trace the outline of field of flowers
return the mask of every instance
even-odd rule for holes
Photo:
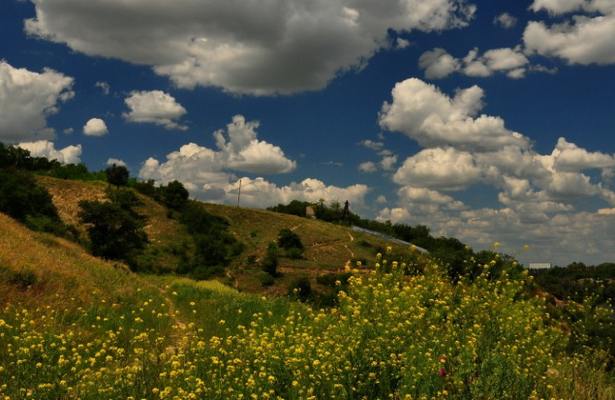
[[[565,352],[570,335],[568,326],[549,317],[543,300],[526,294],[527,277],[489,280],[490,263],[484,266],[484,273],[471,283],[463,280],[454,286],[434,265],[427,265],[423,275],[406,276],[405,265],[380,259],[374,271],[356,271],[346,290],[339,292],[339,306],[322,311],[299,303],[240,294],[227,289],[178,283],[168,285],[160,297],[142,290],[131,305],[100,302],[94,307],[68,311],[50,309],[26,310],[10,304],[0,311],[0,399],[407,399],[614,399],[615,392],[602,368],[600,354],[587,350],[574,354]]]

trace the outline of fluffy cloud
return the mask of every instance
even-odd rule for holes
[[[177,122],[186,112],[185,108],[174,99],[171,95],[159,90],[152,91],[134,91],[124,100],[130,111],[123,114],[124,118],[128,121],[136,123],[151,123],[162,126],[166,129],[171,130],[186,130],[188,127]]]
[[[370,189],[366,186],[358,184],[345,187],[327,185],[320,180],[308,178],[300,182],[279,186],[260,177],[254,178],[236,176],[235,171],[248,172],[254,174],[274,174],[290,172],[296,168],[296,163],[286,157],[282,149],[266,142],[258,140],[256,130],[260,124],[255,121],[246,121],[243,116],[237,114],[225,129],[214,132],[217,149],[211,149],[192,143],[181,146],[179,150],[169,153],[163,163],[151,157],[145,161],[139,173],[141,179],[153,179],[161,183],[177,180],[182,181],[192,195],[207,201],[235,203],[241,179],[241,202],[243,206],[262,207],[288,202],[294,199],[317,202],[321,198],[327,201],[349,201],[359,208],[364,206],[364,198]]]
[[[538,72],[545,72],[552,73],[552,70],[540,65],[531,65],[522,48],[518,46],[514,48],[501,48],[489,50],[481,55],[476,48],[468,52],[466,56],[460,59],[452,56],[445,49],[437,48],[423,53],[419,59],[419,67],[425,71],[425,77],[429,79],[440,79],[448,76],[453,73],[458,72],[470,77],[489,77],[496,73],[503,73],[512,79],[516,79],[525,78],[527,71]]]
[[[16,68],[0,59],[0,141],[11,143],[22,141],[42,139],[52,139],[55,131],[47,126],[47,117],[58,112],[60,104],[72,98],[75,94],[72,90],[73,78],[64,75],[49,69],[45,69],[41,72],[35,72],[22,68]]]
[[[85,3],[81,0],[33,0],[37,17],[25,21],[26,31],[31,35],[67,45],[72,49],[87,54],[121,59],[133,63],[152,66],[157,74],[169,77],[179,87],[190,88],[199,85],[220,87],[230,92],[256,95],[285,94],[322,88],[340,72],[362,67],[377,50],[390,47],[389,30],[403,33],[414,30],[429,32],[464,27],[474,15],[475,7],[464,0],[389,0],[377,3],[363,0],[266,0],[246,2],[240,0],[218,1],[177,0],[173,2],[158,0],[135,0],[128,2],[96,0]]]
[[[510,14],[505,12],[501,14],[494,18],[494,24],[499,26],[505,29],[510,29],[516,26],[518,19]]]
[[[234,177],[230,171],[237,171],[261,174],[287,173],[295,169],[297,163],[287,158],[281,148],[264,141],[258,140],[256,130],[260,124],[255,121],[246,121],[244,117],[237,114],[224,130],[219,130],[213,133],[218,149],[214,150],[192,143],[181,146],[179,150],[168,154],[165,162],[161,163],[155,159],[151,158],[146,161],[141,169],[140,176],[146,179],[154,179],[162,182],[166,182],[177,179],[198,190],[207,191],[218,189],[229,182]]]
[[[480,181],[482,174],[481,170],[470,153],[456,150],[450,147],[445,149],[440,148],[426,149],[407,159],[394,175],[392,180],[401,185],[408,185],[449,190],[458,190]]]
[[[360,142],[359,144],[364,147],[375,151],[381,158],[380,162],[367,161],[360,164],[359,163],[358,170],[365,173],[371,173],[379,171],[377,170],[387,171],[391,171],[397,163],[398,159],[398,156],[394,154],[389,150],[384,148],[384,143],[367,139]]]
[[[93,118],[89,120],[86,123],[83,128],[83,133],[88,136],[103,136],[108,133],[108,129],[103,119],[97,118]]]
[[[226,131],[222,130],[218,130],[214,134],[217,146],[220,150],[223,159],[221,161],[227,168],[238,171],[260,174],[285,173],[290,172],[296,168],[296,162],[288,159],[280,147],[258,140],[256,130],[259,126],[259,122],[255,121],[247,122],[244,117],[240,115],[235,115],[231,123],[227,125]]]
[[[365,161],[367,162],[360,163],[358,167],[359,172],[369,173],[373,173],[377,171],[378,169],[377,164],[371,161]]]
[[[40,141],[18,143],[18,146],[29,151],[32,156],[37,157],[45,157],[51,160],[56,160],[64,164],[76,164],[80,163],[80,157],[82,153],[82,149],[81,145],[71,145],[61,149],[56,149],[54,143],[46,140],[38,140]]]
[[[425,70],[425,77],[428,79],[440,79],[446,77],[460,69],[460,61],[452,56],[445,50],[441,48],[436,48],[432,50],[424,52],[419,59],[419,67]]]
[[[297,183],[293,183],[283,186],[279,186],[262,178],[251,179],[249,178],[241,178],[241,204],[245,206],[256,207],[263,207],[283,203],[287,203],[295,199],[303,201],[316,202],[323,198],[326,202],[336,201],[343,202],[347,200],[356,208],[360,208],[364,206],[364,198],[370,189],[365,185],[359,184],[351,185],[347,187],[340,187],[328,185],[317,179],[309,178]],[[227,185],[223,188],[224,197],[223,201],[231,203],[236,201],[239,188],[239,180]]]
[[[109,158],[106,163],[107,166],[111,166],[114,165],[118,166],[122,166],[126,167],[127,165],[123,160],[115,158]]]
[[[575,172],[590,169],[606,169],[615,167],[615,156],[599,152],[590,152],[585,149],[579,147],[573,143],[569,143],[565,138],[560,138],[552,154],[555,168],[562,171]]]
[[[436,235],[454,236],[478,248],[488,248],[495,240],[505,244],[503,251],[516,255],[524,261],[544,261],[567,263],[579,256],[590,262],[599,262],[615,257],[615,252],[608,240],[595,235],[613,235],[615,195],[608,182],[615,168],[615,155],[587,150],[560,137],[550,154],[540,154],[524,136],[505,130],[498,130],[496,137],[490,137],[479,130],[474,131],[485,143],[479,145],[464,135],[464,130],[455,131],[457,122],[474,123],[481,118],[492,118],[498,121],[498,126],[504,127],[504,120],[498,117],[472,117],[481,106],[482,90],[477,87],[459,91],[454,98],[449,98],[434,87],[415,79],[399,83],[393,91],[393,104],[386,103],[380,116],[382,125],[405,133],[426,148],[407,158],[393,176],[394,182],[400,185],[396,204],[382,209],[378,215],[379,220],[429,225]],[[484,208],[474,209],[442,191],[459,191],[467,189],[483,191],[482,196],[495,195],[502,208]],[[526,254],[521,250],[528,242],[536,252]],[[487,140],[493,140],[501,145],[490,145]],[[608,204],[611,208],[599,208],[601,204]],[[455,133],[445,138],[442,132]],[[590,211],[592,203],[597,210]],[[433,126],[447,126],[439,129]]]
[[[591,64],[606,65],[615,64],[615,43],[612,39],[615,35],[615,2],[603,0],[535,0],[530,8],[536,12],[543,10],[554,16],[560,16],[570,13],[578,13],[567,21],[555,23],[550,26],[541,21],[535,21],[528,23],[523,35],[523,39],[528,52],[538,53],[542,55],[561,58],[570,64],[578,64],[587,65]]]
[[[392,103],[384,102],[379,118],[380,126],[388,130],[402,132],[425,147],[446,146],[452,146],[462,149],[481,149],[486,150],[499,148],[509,145],[528,147],[528,140],[521,134],[508,130],[505,126],[502,118],[484,115],[476,116],[483,106],[483,91],[478,85],[460,91],[452,98],[443,93],[434,86],[415,78],[411,78],[396,84],[392,92]]]

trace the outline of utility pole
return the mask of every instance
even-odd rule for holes
[[[239,187],[237,201],[237,207],[241,206],[240,205],[240,201],[241,189],[242,181],[240,178],[239,183]]]

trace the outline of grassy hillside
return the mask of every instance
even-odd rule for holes
[[[393,248],[386,252],[389,263],[372,256],[382,241],[334,225],[263,211],[204,204],[210,212],[227,218],[233,232],[247,247],[229,270],[231,281],[258,292],[264,290],[254,281],[260,269],[246,260],[261,258],[267,245],[283,227],[298,232],[306,248],[304,260],[282,259],[283,276],[270,292],[280,293],[289,277],[307,274],[314,277],[340,270],[347,261],[365,257],[370,265],[377,260],[383,268],[357,271],[347,284],[341,284],[337,306],[323,310],[284,298],[243,293],[217,281],[195,281],[170,275],[145,275],[132,273],[124,264],[92,258],[80,245],[29,229],[0,213],[0,399],[156,399],[307,398],[488,399],[562,398],[612,400],[615,395],[612,375],[605,373],[606,353],[584,346],[570,353],[571,322],[555,319],[547,312],[545,301],[528,293],[529,277],[490,279],[496,260],[484,265],[484,272],[475,280],[453,284],[437,265],[425,258],[415,260],[424,267],[424,274],[406,276]],[[104,186],[94,183],[62,185],[62,181],[45,179],[63,218],[74,216],[79,198],[104,194]],[[164,249],[174,238],[162,232],[185,234],[175,220],[167,217],[167,210],[145,198],[142,212],[150,217],[151,249]]]
[[[142,204],[136,210],[147,218],[145,230],[149,239],[149,243],[144,252],[144,257],[154,264],[153,269],[163,272],[171,272],[175,270],[179,261],[176,248],[184,243],[189,245],[190,239],[184,227],[175,220],[168,217],[168,210],[164,207],[149,197],[136,193]],[[49,192],[61,218],[65,223],[75,226],[80,233],[83,239],[87,239],[86,229],[79,221],[78,215],[80,211],[79,202],[85,200],[105,201],[107,197],[106,192],[107,184],[99,181],[88,181],[66,180],[43,176],[38,176],[38,180]]]
[[[224,279],[226,283],[241,290],[274,294],[286,294],[289,285],[299,277],[307,276],[315,288],[319,287],[315,279],[319,275],[342,272],[346,264],[354,264],[359,260],[365,265],[389,244],[385,240],[366,234],[354,232],[346,227],[274,212],[204,203],[203,207],[212,214],[225,218],[230,224],[230,231],[246,246],[241,255],[235,258]],[[162,205],[146,196],[137,194],[143,205],[137,210],[147,218],[146,232],[150,240],[143,257],[154,264],[154,270],[162,272],[173,272],[179,263],[178,248],[191,243],[185,228],[175,219],[169,217],[169,211]],[[39,182],[50,192],[54,204],[64,222],[76,226],[85,239],[85,227],[79,223],[79,201],[84,200],[105,200],[106,183],[58,179],[49,177],[38,177]],[[269,243],[275,241],[280,230],[286,228],[290,229],[299,235],[305,248],[304,259],[280,258],[279,271],[283,274],[271,285],[266,288],[261,285],[262,272],[259,263],[264,256]],[[409,249],[393,244],[396,253],[409,253]]]
[[[267,291],[276,293],[284,290],[284,285],[299,276],[308,276],[315,282],[314,278],[320,275],[342,272],[347,264],[355,265],[358,260],[365,266],[371,263],[379,251],[383,251],[390,244],[379,238],[367,234],[355,232],[346,227],[300,217],[263,210],[243,208],[214,204],[203,204],[210,213],[226,218],[230,223],[230,229],[246,246],[242,256],[234,262],[231,272],[234,285],[239,288],[257,291],[261,285],[258,279],[258,263],[263,257],[270,242],[275,241],[280,230],[287,228],[298,234],[305,248],[304,259],[294,259],[282,257],[279,269],[285,276]],[[409,254],[411,250],[400,245],[391,244],[395,252]]]
[[[77,303],[86,304],[97,298],[113,293],[118,295],[127,294],[136,288],[134,281],[125,265],[115,262],[109,262],[93,257],[77,244],[48,234],[33,232],[0,212],[0,305],[17,299],[21,302],[36,304],[58,304]]]

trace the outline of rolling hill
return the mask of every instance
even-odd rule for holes
[[[231,264],[222,280],[237,289],[253,292],[264,292],[272,294],[286,294],[289,284],[298,277],[307,276],[317,286],[315,279],[319,275],[342,272],[347,264],[355,265],[357,260],[366,266],[381,251],[389,245],[398,253],[409,253],[407,246],[388,242],[384,239],[360,232],[356,232],[344,226],[259,209],[241,208],[216,204],[201,203],[207,211],[228,221],[231,233],[245,245],[243,251]],[[156,263],[155,269],[161,272],[174,272],[180,260],[174,251],[180,243],[189,243],[189,236],[184,226],[180,224],[164,206],[144,195],[136,193],[142,204],[137,210],[146,217],[146,232],[150,240],[144,253]],[[73,180],[65,180],[42,176],[37,179],[49,192],[62,220],[76,227],[85,240],[85,227],[79,223],[79,201],[84,200],[105,200],[106,183],[100,182],[89,182]],[[262,272],[258,262],[264,257],[268,245],[277,238],[279,231],[286,228],[298,234],[305,248],[304,256],[301,260],[281,256],[279,270],[283,275],[272,285],[264,289],[260,280]]]

